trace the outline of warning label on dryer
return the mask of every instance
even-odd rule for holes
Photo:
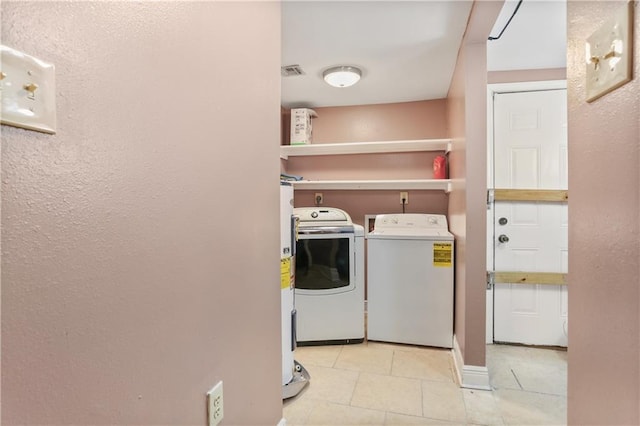
[[[452,267],[452,258],[453,248],[452,243],[433,243],[433,266],[438,267]]]

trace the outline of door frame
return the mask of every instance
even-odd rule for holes
[[[493,157],[494,137],[494,99],[496,94],[507,93],[552,90],[563,89],[567,88],[567,80],[547,80],[545,81],[537,81],[487,84],[487,190],[493,189],[494,173]],[[494,270],[494,256],[493,248],[494,244],[493,223],[493,203],[487,202],[487,251],[487,271]],[[494,306],[494,287],[487,288],[486,301],[486,344],[493,344]]]

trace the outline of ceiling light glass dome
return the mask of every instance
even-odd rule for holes
[[[323,77],[325,81],[328,84],[335,87],[342,88],[351,86],[357,83],[361,77],[361,71],[359,68],[350,66],[338,66],[327,69],[323,73]]]

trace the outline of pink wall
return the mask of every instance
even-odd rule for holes
[[[448,137],[445,100],[359,106],[314,108],[319,117],[313,121],[313,144],[424,139],[439,139]],[[433,177],[433,158],[442,152],[414,153],[400,153],[306,157],[292,157],[281,163],[287,172],[312,180],[386,179],[429,179]],[[348,212],[356,223],[362,223],[365,214],[402,212],[398,191],[335,191],[320,190],[316,191],[296,191],[295,206],[314,206],[314,192],[323,192],[324,206],[341,208]],[[440,191],[422,191],[409,191],[409,203],[404,211],[415,213],[447,213],[447,195]]]
[[[459,54],[447,99],[448,101],[450,129],[453,141],[453,147],[449,157],[450,177],[453,181],[453,187],[448,199],[448,207],[450,231],[455,235],[455,309],[454,313],[455,337],[463,355],[466,349],[466,324],[465,317],[467,300],[466,293],[466,228],[467,212],[465,183],[466,177],[466,162],[465,93],[464,71],[466,66],[466,56],[463,48]]]
[[[566,68],[553,68],[551,69],[530,69],[520,70],[498,71],[494,71],[488,72],[488,84],[501,83],[526,82],[531,81],[566,80]]]
[[[433,179],[433,160],[438,155],[442,155],[444,151],[438,152],[412,152],[408,153],[360,154],[333,156],[312,156],[290,157],[286,169],[289,173],[300,175],[309,180],[319,180],[332,179],[336,180],[365,179]],[[394,127],[395,123],[389,122],[390,127]]]
[[[304,190],[295,192],[295,207],[310,206],[315,206],[314,196],[315,192],[322,192],[324,200],[323,206],[342,208],[349,213],[355,223],[363,225],[364,217],[367,214],[394,213],[402,213],[402,208],[398,191],[380,191],[376,190],[356,191],[323,190],[313,191]],[[409,204],[405,205],[405,213],[424,213],[447,214],[447,195],[442,191],[409,191]]]
[[[225,424],[276,424],[282,416],[278,240],[278,170],[280,74],[280,6],[273,2],[2,2],[2,42],[56,64],[58,132],[53,136],[2,126],[2,424],[206,424],[205,392],[219,380],[225,380]]]
[[[567,5],[568,25],[568,110],[570,207],[569,214],[569,302],[570,321],[568,359],[568,422],[575,425],[594,424],[640,425],[640,294],[639,290],[640,236],[640,146],[640,17],[636,8],[634,22],[634,80],[590,104],[585,101],[584,40],[626,2],[570,1]]]
[[[364,142],[369,141],[381,141],[419,139],[435,139],[448,137],[446,110],[446,99],[437,100],[361,106],[313,108],[318,114],[318,118],[314,119],[313,128],[314,143]]]
[[[451,133],[454,143],[450,159],[451,178],[455,181],[449,199],[450,228],[456,237],[456,273],[455,334],[465,365],[485,366],[486,284],[485,280],[486,266],[486,115],[486,39],[502,6],[502,2],[478,2],[474,5],[458,58],[448,97],[449,107],[448,111]]]

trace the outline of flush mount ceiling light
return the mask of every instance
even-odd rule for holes
[[[327,69],[323,73],[323,77],[326,83],[332,86],[340,88],[351,86],[358,82],[361,77],[361,70],[358,68],[350,66],[338,66]]]

